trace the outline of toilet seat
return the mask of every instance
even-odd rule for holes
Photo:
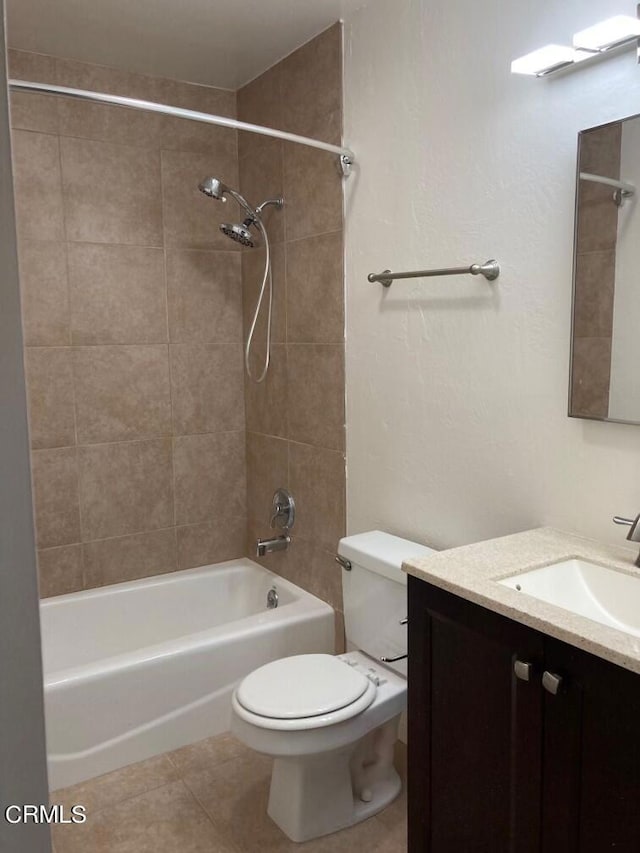
[[[298,730],[318,728],[347,720],[366,709],[375,700],[376,686],[368,677],[339,658],[324,654],[308,654],[284,658],[267,664],[254,671],[243,680],[234,693],[232,702],[235,712],[242,718],[262,728],[285,730]]]

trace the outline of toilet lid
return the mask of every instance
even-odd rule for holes
[[[284,658],[267,664],[254,671],[242,681],[236,692],[237,700],[245,709],[261,716],[280,719],[294,719],[323,715],[348,706],[363,696],[370,682],[364,675],[338,658],[325,654],[308,654]]]

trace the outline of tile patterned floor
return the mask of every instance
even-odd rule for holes
[[[271,760],[248,749],[226,733],[53,793],[50,800],[69,808],[76,803],[86,805],[88,818],[86,824],[56,826],[53,833],[54,853],[295,853],[342,853],[365,850],[369,853],[404,853],[406,849],[406,799],[404,794],[382,813],[350,829],[303,844],[292,843],[266,815]]]

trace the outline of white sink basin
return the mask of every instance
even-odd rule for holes
[[[509,587],[582,616],[633,635],[640,637],[640,578],[618,571],[579,559],[569,559],[545,567],[510,576],[499,581],[501,585]]]

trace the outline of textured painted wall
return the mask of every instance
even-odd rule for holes
[[[37,537],[41,595],[53,595],[239,557],[244,553],[246,529],[245,431],[242,353],[241,252],[217,230],[227,211],[197,191],[198,181],[212,173],[235,187],[238,182],[237,132],[144,112],[20,92],[12,97],[13,152]],[[235,115],[236,93],[35,54],[10,51],[10,67],[14,77],[115,93],[216,113]]]
[[[480,4],[442,0],[375,0],[345,23],[345,138],[358,154],[358,171],[348,182],[346,229],[348,522],[350,533],[376,526],[446,548],[547,523],[613,542],[623,537],[609,520],[615,512],[631,515],[640,509],[640,428],[567,419],[576,138],[579,130],[637,112],[640,72],[632,52],[549,81],[511,76],[510,59],[550,42],[568,42],[576,30],[621,11],[620,4],[609,0],[559,0],[510,4],[494,0]],[[502,264],[502,275],[495,286],[467,277],[397,283],[387,292],[366,282],[367,272],[386,268],[407,269],[482,261],[494,255]]]

